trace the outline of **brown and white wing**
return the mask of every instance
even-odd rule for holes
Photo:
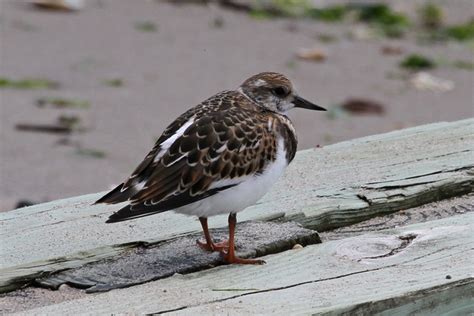
[[[158,164],[157,156],[166,149],[167,144],[166,141],[172,138],[172,136],[178,133],[180,129],[185,129],[187,123],[189,124],[190,120],[195,114],[197,108],[193,108],[184,113],[168,126],[156,142],[153,148],[136,168],[127,180],[119,185],[95,202],[96,204],[101,203],[114,204],[123,202],[129,200],[139,189],[140,183],[143,183],[150,176],[154,169]]]
[[[263,113],[252,111],[243,111],[237,108],[229,108],[225,111],[214,111],[203,114],[199,118],[192,116],[180,127],[187,126],[181,135],[174,138],[171,143],[162,142],[161,149],[155,153],[153,159],[143,167],[138,167],[134,178],[127,181],[124,185],[133,194],[128,198],[130,204],[112,215],[107,222],[116,222],[154,214],[186,205],[208,197],[228,188],[238,185],[249,177],[256,176],[264,171],[268,163],[276,159],[276,135],[268,129],[268,121]]]

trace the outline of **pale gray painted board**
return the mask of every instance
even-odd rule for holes
[[[323,243],[264,257],[267,262],[265,266],[224,266],[186,275],[179,275],[133,287],[104,293],[88,295],[87,297],[27,311],[23,314],[71,314],[152,313],[176,310],[178,314],[267,314],[272,313],[284,315],[305,314],[352,310],[381,312],[393,309],[402,315],[404,311],[443,311],[442,302],[466,311],[470,310],[473,281],[474,251],[472,245],[474,241],[474,212],[434,221]]]
[[[427,204],[417,207],[393,213],[383,216],[375,217],[362,222],[320,233],[320,236],[323,242],[330,240],[340,239],[388,229],[419,223],[445,218],[470,212],[474,212],[474,193]]]
[[[189,273],[211,268],[223,264],[222,255],[217,252],[208,252],[196,247],[196,239],[202,239],[200,235],[192,234],[154,245],[145,245],[109,258],[74,269],[56,273],[49,277],[36,279],[34,284],[55,289],[66,283],[75,287],[86,289],[88,293],[109,291],[114,289],[127,287],[151,281],[168,277],[176,273]],[[262,222],[245,222],[240,224],[236,234],[236,249],[238,257],[247,258],[254,258],[291,249],[294,245],[299,244],[304,246],[321,242],[319,235],[313,230],[306,229],[295,223],[289,222],[282,223]],[[227,228],[210,231],[216,240],[223,240],[227,238]]]
[[[259,203],[238,215],[240,220],[271,218],[283,216],[290,220],[295,220],[308,227],[324,230],[349,224],[400,209],[416,206],[439,199],[471,192],[474,184],[474,119],[449,123],[439,123],[365,138],[316,149],[299,152],[283,178],[275,186]],[[0,214],[1,264],[4,285],[11,278],[20,277],[26,274],[74,267],[104,256],[103,251],[112,254],[130,246],[131,242],[155,242],[199,231],[200,225],[196,219],[168,212],[142,219],[110,225],[104,225],[105,218],[121,206],[90,205],[101,194],[93,194],[79,197],[47,203]],[[211,226],[222,227],[226,225],[226,216],[218,216],[210,220]]]
[[[441,285],[410,292],[378,301],[368,301],[361,303],[331,310],[317,314],[328,315],[371,315],[376,314],[382,316],[428,315],[435,315],[452,316],[457,315],[461,316],[474,314],[474,278],[469,278],[448,283]]]

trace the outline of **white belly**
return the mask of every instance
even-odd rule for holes
[[[278,143],[277,156],[276,160],[271,164],[267,168],[261,175],[250,177],[239,184],[233,187],[220,192],[207,198],[179,208],[174,211],[188,215],[193,215],[201,217],[207,217],[222,214],[235,213],[241,211],[247,207],[256,203],[259,199],[265,195],[282,174],[287,165],[286,154],[283,144],[283,140],[281,138]]]

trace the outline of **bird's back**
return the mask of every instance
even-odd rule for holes
[[[111,216],[109,222],[120,221],[149,215],[194,204],[215,195],[240,185],[251,178],[261,176],[279,157],[279,141],[283,145],[286,165],[292,160],[296,151],[296,135],[289,119],[282,115],[264,109],[254,103],[239,91],[225,91],[212,97],[184,113],[168,126],[156,143],[154,147],[126,181],[97,201],[97,203],[117,203],[129,200],[130,204]]]

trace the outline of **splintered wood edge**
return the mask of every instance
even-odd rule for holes
[[[410,292],[397,296],[388,298],[378,301],[365,302],[342,308],[337,308],[328,312],[324,312],[319,315],[354,315],[371,314],[383,312],[390,312],[391,315],[411,315],[424,311],[434,315],[446,314],[454,310],[460,315],[468,315],[474,308],[472,301],[472,294],[474,291],[474,278],[470,277],[451,282],[415,291]]]
[[[1,269],[0,280],[0,293],[5,293],[27,286],[33,282],[36,278],[40,278],[48,276],[54,273],[78,267],[90,263],[113,257],[119,255],[124,252],[143,244],[141,241],[111,246],[107,246],[101,247],[84,252],[80,252],[67,256],[54,258],[44,261],[33,262],[28,264],[17,266],[11,268]]]
[[[314,229],[320,232],[326,231],[355,224],[368,219],[393,213],[401,210],[408,209],[443,200],[468,194],[474,191],[474,175],[471,176],[468,171],[473,171],[474,167],[462,173],[453,173],[450,180],[435,181],[428,184],[415,185],[404,188],[382,189],[372,189],[365,192],[361,190],[355,191],[351,193],[346,193],[346,203],[342,205],[335,205],[335,207],[321,214],[313,214],[314,207],[304,210],[300,213],[285,217],[286,220],[298,222],[307,228]],[[377,197],[372,199],[373,195]]]

